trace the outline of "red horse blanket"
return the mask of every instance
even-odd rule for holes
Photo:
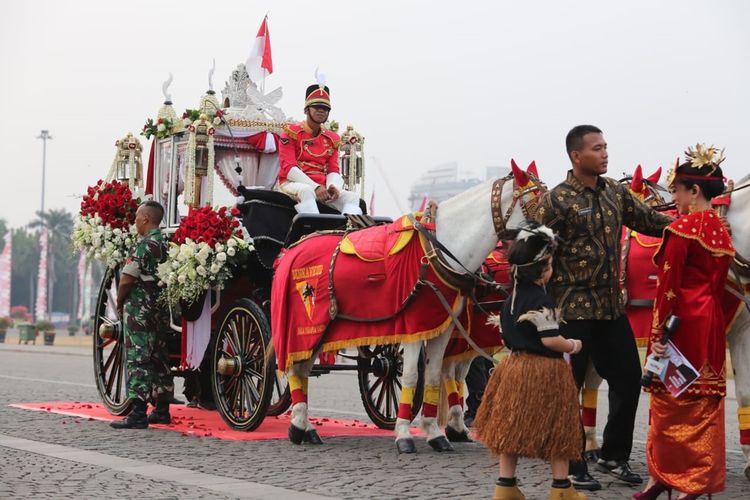
[[[325,352],[351,347],[417,341],[435,337],[450,325],[451,319],[432,290],[424,286],[405,310],[391,318],[379,321],[372,321],[397,312],[418,281],[421,262],[425,252],[423,240],[405,216],[391,224],[364,229],[347,235],[335,262],[333,282],[339,314],[365,319],[371,322],[360,322],[339,318],[332,321],[329,312],[331,303],[328,291],[331,257],[342,236],[326,234],[312,236],[280,254],[276,262],[271,297],[271,312],[273,340],[279,370],[286,370],[292,363],[309,359],[318,346]],[[437,285],[454,308],[461,299],[460,293],[442,282],[430,266],[425,278]]]
[[[487,354],[492,355],[502,350],[504,346],[500,332],[497,326],[487,324],[488,314],[477,308],[472,300],[467,299],[460,317],[460,321],[473,341]],[[505,285],[510,285],[510,265],[507,260],[505,252],[500,243],[485,260],[482,266],[482,271],[493,277],[495,282]],[[458,330],[454,331],[445,352],[445,360],[452,361],[462,361],[476,356],[477,354]],[[486,294],[481,287],[476,292],[476,298],[480,303],[505,301],[505,294],[494,291]],[[489,313],[500,314],[499,310],[488,311]]]

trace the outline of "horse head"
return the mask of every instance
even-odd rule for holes
[[[525,171],[518,166],[514,159],[511,159],[511,174],[505,178],[495,182],[493,189],[492,208],[496,234],[501,239],[509,239],[511,228],[516,228],[525,220],[535,220],[542,196],[547,190],[546,185],[540,180],[535,160],[529,164]],[[513,186],[511,203],[505,214],[500,214],[496,207],[495,192],[499,182],[509,180],[512,175],[513,181]],[[497,201],[498,210],[502,200],[500,197]],[[497,215],[502,216],[502,220],[498,220]],[[501,191],[502,184],[499,185]]]

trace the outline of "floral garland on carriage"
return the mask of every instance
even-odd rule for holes
[[[106,182],[100,179],[94,186],[90,186],[83,198],[79,214],[75,218],[72,236],[74,247],[80,251],[84,251],[110,268],[116,267],[122,263],[136,244],[138,236],[135,226],[135,216],[140,200],[134,198],[128,183],[116,180]]]
[[[253,247],[252,242],[245,239],[240,223],[235,217],[240,213],[238,209],[222,207],[215,210],[210,206],[194,209],[181,222],[171,241],[166,261],[158,267],[157,273],[161,286],[166,287],[162,297],[171,307],[179,303],[193,304],[200,300],[204,293],[212,288],[222,289],[227,281],[233,276],[233,271],[246,260]]]

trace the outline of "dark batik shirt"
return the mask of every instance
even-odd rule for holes
[[[656,212],[630,193],[627,187],[610,178],[600,177],[595,188],[583,186],[569,170],[566,180],[543,195],[537,217],[538,221],[552,228],[562,240],[555,255],[553,275],[546,287],[562,310],[563,318],[567,320],[613,320],[625,313],[619,289],[618,274],[621,250],[620,241],[622,224],[644,235],[661,236],[664,228],[671,222],[672,218]]]

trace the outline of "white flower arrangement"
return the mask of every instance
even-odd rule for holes
[[[74,226],[72,237],[74,247],[101,261],[108,267],[113,268],[121,264],[127,257],[138,242],[138,236],[135,226],[131,225],[127,231],[117,228],[112,228],[109,224],[105,224],[99,216],[79,215],[74,220]]]
[[[196,243],[189,238],[182,244],[171,243],[166,261],[159,265],[157,272],[160,286],[164,286],[166,290],[161,296],[171,305],[175,305],[180,301],[191,304],[200,299],[204,292],[212,288],[223,289],[224,285],[232,276],[237,265],[247,257],[248,253],[254,249],[252,244],[233,235],[224,243],[216,243],[212,249],[207,242]]]

